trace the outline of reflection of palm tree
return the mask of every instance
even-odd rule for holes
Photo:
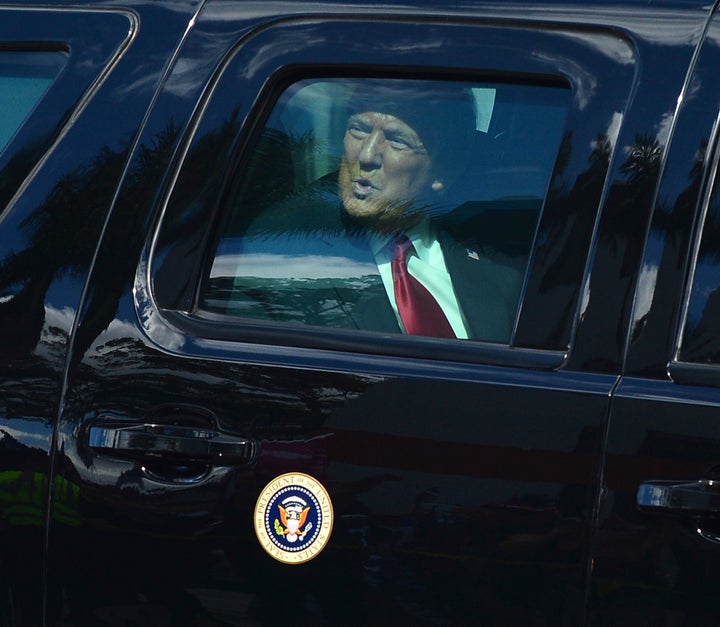
[[[94,251],[103,217],[112,198],[125,156],[124,152],[115,153],[106,148],[88,165],[84,165],[61,179],[43,204],[20,224],[29,246],[6,257],[0,265],[0,293],[4,298],[0,305],[0,345],[5,359],[18,357],[30,353],[38,342],[45,318],[45,293],[55,279],[79,271],[88,266]]]
[[[647,242],[663,242],[662,247],[655,245],[648,246],[649,250],[662,250],[662,257],[646,256],[646,263],[656,268],[656,275],[665,277],[666,285],[664,289],[657,290],[655,285],[648,286],[652,293],[653,311],[663,312],[662,315],[650,315],[650,309],[634,313],[640,317],[632,321],[631,340],[633,344],[631,369],[638,371],[656,363],[655,358],[658,348],[658,338],[663,338],[669,351],[674,342],[675,324],[668,324],[668,311],[677,311],[677,295],[684,281],[684,270],[678,263],[678,259],[685,259],[687,255],[687,245],[702,182],[707,142],[702,141],[696,152],[693,164],[688,174],[688,184],[672,204],[662,197],[656,200]],[[623,193],[625,198],[618,220],[647,215],[642,211],[638,211],[638,203],[650,203],[654,197],[661,164],[662,149],[657,140],[649,136],[639,136],[628,155],[622,171],[629,175],[628,187],[632,194]],[[626,267],[637,267],[638,260],[634,256],[626,262]],[[638,256],[642,250],[641,245],[634,247]],[[637,230],[642,233],[646,225],[641,223]]]
[[[568,258],[586,259],[587,255],[587,243],[590,239],[597,212],[597,199],[601,197],[612,154],[612,142],[606,134],[599,134],[594,141],[587,169],[579,175],[569,192],[564,186],[555,186],[551,191],[563,217],[554,219],[552,237],[543,238],[551,244],[547,250],[540,249],[542,254],[555,257],[538,288],[540,292],[553,290],[555,294],[554,310],[563,305],[566,314],[560,318],[553,314],[552,318],[559,321],[556,330],[551,330],[549,322],[545,324],[552,333],[548,341],[554,345],[565,346],[567,341],[568,320],[574,315],[577,293],[577,274],[575,266],[565,263]],[[605,206],[603,220],[607,226],[601,230],[601,236],[612,237],[606,249],[615,251],[613,258],[606,261],[608,269],[618,262],[622,264],[621,275],[627,280],[626,287],[630,289],[630,280],[641,246],[627,246],[626,233],[642,235],[647,211],[653,200],[661,163],[663,148],[655,138],[649,135],[639,135],[626,152],[626,160],[619,169],[627,176],[627,181],[615,185],[610,189]],[[597,330],[610,322],[606,315],[605,319],[588,322],[582,327],[591,329],[598,338]],[[612,280],[614,290],[623,289],[612,272],[608,272],[598,281]],[[562,143],[562,150],[569,154],[570,142],[568,136]],[[604,355],[611,346],[597,346],[597,355]],[[556,243],[568,241],[562,245]]]
[[[630,293],[635,287],[634,279],[642,251],[647,218],[654,200],[664,147],[652,135],[637,135],[634,142],[625,149],[625,160],[618,169],[626,177],[624,181],[617,182],[609,189],[603,209],[603,226],[599,232],[599,237],[603,238],[603,245],[597,249],[596,258],[608,271],[594,275],[591,291],[597,294],[625,294],[625,301],[630,303]],[[597,365],[615,364],[626,336],[624,327],[617,325],[613,317],[608,316],[603,308],[589,308],[579,333],[587,333],[583,341],[588,342],[597,358]],[[601,339],[615,336],[615,343]]]
[[[296,180],[301,181],[306,173],[301,171],[295,172],[292,156],[305,154],[313,150],[314,140],[311,133],[298,137],[291,136],[279,130],[266,128],[263,132],[243,173],[232,199],[233,209],[231,220],[233,224],[246,221],[249,217],[254,216],[291,194],[295,190]],[[305,159],[294,159],[301,164],[305,163]],[[277,224],[278,228],[282,228],[283,224]]]
[[[23,249],[6,257],[0,265],[0,311],[0,346],[4,358],[18,358],[31,353],[39,340],[45,321],[45,295],[51,284],[63,276],[80,274],[90,266],[107,212],[115,193],[127,156],[125,147],[116,152],[106,147],[89,163],[84,164],[61,179],[41,206],[22,222],[20,227],[28,245]],[[138,156],[126,179],[128,193],[124,197],[134,204],[153,198],[174,151],[179,131],[171,121],[154,139],[151,145],[140,147]],[[92,297],[117,299],[116,282],[129,280],[124,267],[135,267],[139,254],[120,255],[110,266],[103,293],[93,292]],[[137,228],[138,224],[125,222],[118,241],[142,245],[145,230]],[[109,306],[98,323],[105,326],[112,320],[115,310]],[[119,208],[134,221],[138,213],[134,206]]]
[[[659,170],[661,158],[663,153],[663,148],[657,139],[649,135],[638,135],[628,151],[626,160],[621,167],[621,172],[629,176],[629,183],[637,183],[643,180],[655,180],[655,176]]]
[[[89,301],[83,310],[92,312],[92,316],[79,320],[72,360],[77,363],[100,331],[108,326],[115,316],[123,288],[131,283],[147,233],[145,203],[155,198],[175,151],[180,130],[171,120],[164,129],[157,133],[150,144],[140,146],[138,153],[129,170],[120,195],[114,208],[114,217],[104,235],[105,242],[123,242],[121,255],[112,246],[101,249],[101,253],[112,255],[112,260],[98,256],[93,284],[101,288],[89,290]]]
[[[653,200],[658,179],[663,151],[663,147],[654,136],[646,135],[637,135],[633,144],[626,149],[626,158],[620,168],[621,172],[627,176],[626,181],[613,187],[611,194],[612,204],[608,203],[609,207],[618,207],[622,209],[607,215],[606,220],[613,220],[613,227],[604,231],[608,233],[622,233],[628,230],[624,227],[632,218],[643,219],[645,214],[640,208],[649,207]],[[626,258],[625,268],[627,272],[631,272],[635,262],[634,258]],[[643,231],[645,225],[637,224],[638,233]]]
[[[574,313],[577,296],[577,269],[575,264],[568,264],[567,259],[584,259],[587,255],[587,246],[594,224],[598,201],[605,179],[608,166],[608,138],[601,134],[595,140],[588,167],[578,175],[570,189],[562,176],[556,176],[549,192],[555,212],[550,222],[552,233],[542,234],[535,258],[542,264],[547,264],[548,270],[537,285],[528,288],[541,293],[553,293],[553,307],[538,314],[547,318],[540,321],[539,326],[547,329],[547,339],[544,345],[565,346],[569,341],[567,337],[568,321]],[[572,150],[572,135],[568,132],[564,136],[560,146],[558,162],[564,173],[569,163]],[[556,315],[559,309],[565,312],[561,318]]]
[[[607,167],[610,161],[610,157],[612,153],[612,144],[607,134],[599,134],[593,142],[593,149],[589,161],[593,167],[603,166]]]

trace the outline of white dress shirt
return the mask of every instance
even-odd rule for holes
[[[452,281],[447,269],[440,244],[432,232],[427,221],[404,232],[413,245],[417,254],[409,254],[407,262],[408,271],[423,284],[437,301],[448,320],[457,338],[468,339],[467,327],[454,292]],[[371,242],[371,247],[386,291],[401,328],[404,328],[398,312],[394,291],[391,266],[392,256],[392,247],[387,245],[394,236],[381,237],[377,236]]]

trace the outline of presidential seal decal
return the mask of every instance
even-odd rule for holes
[[[257,536],[263,548],[273,558],[286,564],[299,564],[311,560],[321,552],[329,540],[333,524],[333,511],[329,495],[325,488],[311,476],[301,473],[287,473],[272,480],[264,489],[258,498],[254,512],[254,523]]]

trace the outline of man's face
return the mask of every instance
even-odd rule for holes
[[[350,116],[344,139],[344,158],[340,167],[339,179],[343,204],[347,212],[356,218],[390,222],[397,221],[414,202],[428,196],[432,187],[439,185],[431,180],[431,160],[417,132],[403,121],[391,115],[375,112],[365,112]]]

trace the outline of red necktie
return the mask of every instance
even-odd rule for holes
[[[456,337],[446,317],[437,301],[427,289],[415,278],[408,272],[406,259],[408,254],[417,254],[409,238],[403,235],[399,235],[391,241],[390,245],[393,253],[391,265],[395,297],[399,315],[408,334],[437,337],[452,338]]]

